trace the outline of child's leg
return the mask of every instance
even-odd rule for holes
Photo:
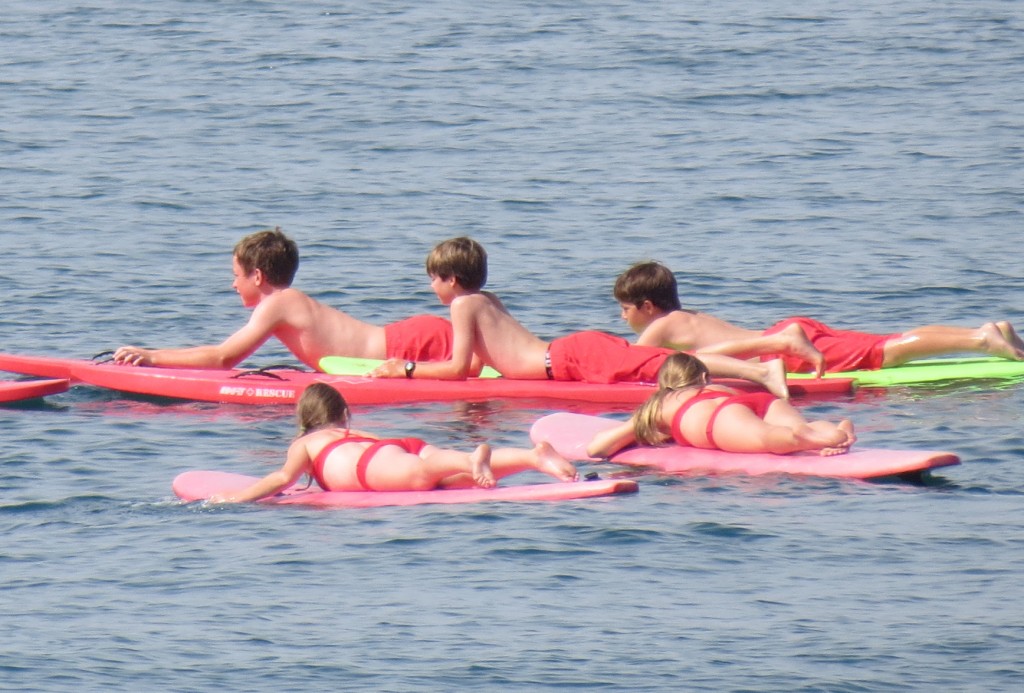
[[[809,423],[799,410],[787,401],[779,400],[775,400],[768,408],[764,416],[764,422],[770,425],[777,426],[783,426],[791,428],[798,428]]]
[[[491,450],[487,444],[478,446],[471,454],[426,445],[418,456],[407,452],[398,446],[390,445],[381,448],[371,461],[366,471],[366,479],[371,488],[378,491],[416,490],[428,490],[440,487],[445,479],[460,473],[473,485],[484,487],[493,487],[495,480],[490,466]]]
[[[821,450],[825,454],[836,454],[831,450],[838,450],[850,444],[846,424],[842,428],[833,424],[819,425],[826,422],[810,424],[786,402],[773,403],[764,421],[743,404],[731,404],[722,408],[715,422],[713,433],[716,446],[724,451],[749,453],[762,452],[785,454],[805,450]],[[773,423],[768,422],[769,417]]]
[[[765,422],[771,425],[787,427],[815,440],[827,442],[827,446],[822,448],[822,454],[838,454],[847,450],[856,440],[853,425],[848,419],[844,419],[837,423],[825,421],[814,421],[808,422],[801,412],[788,402],[782,401],[776,401],[771,404],[764,417]]]
[[[495,478],[498,479],[528,470],[536,470],[549,475],[560,481],[578,481],[578,474],[573,464],[559,454],[546,442],[541,442],[531,449],[519,448],[500,448],[493,451],[490,459],[491,469]],[[467,486],[470,480],[463,474],[455,474],[444,479],[441,485],[446,488],[461,487]]]
[[[760,385],[776,396],[788,400],[789,393],[785,375],[785,367],[780,359],[776,359],[762,363],[742,360],[731,357],[715,354],[702,354],[696,355],[705,365],[712,376],[721,377],[739,378],[751,381]]]
[[[822,437],[829,437],[840,440],[836,444],[820,448],[820,454],[824,456],[836,455],[845,453],[856,441],[853,423],[848,419],[843,419],[837,424],[824,421],[813,421],[808,423],[809,427],[820,432]]]
[[[694,353],[703,360],[705,355],[712,354],[724,355],[742,359],[771,354],[789,355],[814,365],[816,375],[821,375],[825,368],[825,358],[809,339],[799,324],[793,323],[779,331],[768,335],[754,333],[748,338],[730,340],[703,347]]]
[[[883,367],[898,366],[910,360],[932,356],[967,352],[982,353],[1013,360],[1024,360],[1024,346],[1018,344],[1021,340],[1008,322],[987,323],[976,329],[942,326],[927,326],[916,328],[888,340],[883,347],[884,351]]]

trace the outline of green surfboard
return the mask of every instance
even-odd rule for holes
[[[382,363],[383,360],[362,358],[337,356],[325,356],[319,362],[319,366],[322,371],[328,374],[334,375],[365,376]],[[500,373],[489,366],[485,366],[479,377],[484,378],[496,378],[501,377]]]
[[[1024,377],[1024,361],[1016,361],[992,357],[978,357],[959,359],[928,359],[909,362],[901,366],[891,367],[875,370],[865,370],[830,373],[826,374],[825,378],[853,378],[859,386],[877,387],[935,382],[963,379],[1001,379],[1019,377]],[[812,374],[788,374],[786,378],[812,378]]]

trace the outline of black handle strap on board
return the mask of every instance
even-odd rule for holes
[[[297,372],[308,372],[301,368],[288,364],[274,364],[263,367],[245,370],[232,376],[232,378],[242,378],[258,376],[262,376],[272,378],[278,380],[284,380],[286,379],[271,371],[278,370],[289,370]]]
[[[232,378],[241,378],[259,376],[266,377],[278,380],[284,380],[284,378],[271,371],[280,370],[289,370],[297,372],[309,372],[301,367],[290,364],[272,364],[266,366],[248,369],[246,369],[232,376]],[[91,360],[97,364],[101,364],[112,363],[114,353],[113,349],[96,353]]]

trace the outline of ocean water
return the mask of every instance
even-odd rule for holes
[[[0,297],[0,351],[82,358],[122,344],[180,346],[218,342],[248,318],[230,286],[232,244],[253,230],[278,224],[299,243],[303,259],[296,286],[339,308],[380,323],[422,312],[442,314],[422,268],[429,247],[448,236],[473,235],[490,250],[490,286],[529,327],[546,338],[589,327],[626,334],[610,292],[615,276],[635,260],[658,258],[678,272],[683,302],[753,328],[802,312],[842,326],[887,332],[933,323],[973,326],[997,318],[1024,324],[1024,272],[1021,268],[1024,10],[1012,0],[832,3],[512,2],[75,2],[13,2],[0,25]],[[129,398],[84,387],[39,402],[0,407],[0,687],[10,690],[504,690],[757,691],[1016,690],[1024,672],[1024,476],[1024,382],[977,382],[869,391],[801,403],[812,417],[852,417],[864,446],[953,450],[964,460],[921,485],[778,477],[641,477],[637,496],[562,503],[338,510],[180,505],[169,484],[181,470],[210,467],[261,475],[280,463],[293,429],[290,408],[250,408]],[[466,448],[481,441],[527,446],[530,423],[561,406],[550,401],[366,407],[355,413],[360,427]],[[254,358],[263,364],[288,357],[270,342]]]

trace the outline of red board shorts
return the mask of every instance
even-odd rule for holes
[[[848,330],[836,330],[818,321],[805,317],[792,317],[781,321],[764,331],[764,335],[774,334],[791,324],[799,325],[809,340],[825,356],[827,372],[837,372],[857,370],[876,370],[882,368],[884,360],[884,346],[886,342],[900,334],[881,335]],[[813,371],[813,365],[797,357],[785,356],[784,363],[787,371],[795,373]],[[763,361],[775,357],[762,357]]]
[[[447,319],[429,315],[418,315],[385,326],[386,355],[389,359],[393,358],[409,361],[446,361],[452,358],[453,333],[451,324]]]
[[[597,331],[584,331],[556,339],[549,346],[552,378],[556,380],[596,383],[631,382],[656,382],[658,370],[667,357],[676,352],[667,348],[632,345],[624,338]]]

